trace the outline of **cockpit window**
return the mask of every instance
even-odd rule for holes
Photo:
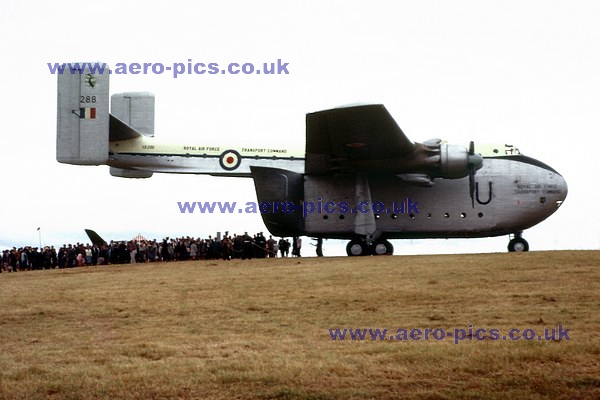
[[[495,144],[480,144],[475,146],[475,151],[484,157],[493,157],[509,155],[520,155],[521,153],[519,149],[515,146],[510,144],[503,144],[497,143]]]

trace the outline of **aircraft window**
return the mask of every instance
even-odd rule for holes
[[[346,217],[344,215],[340,215],[339,218],[341,220],[342,220]]]
[[[392,214],[391,217],[393,219],[397,219],[397,214]]]
[[[376,214],[374,215],[375,219],[379,219],[380,217],[380,215],[378,214]]]
[[[546,200],[546,197],[540,197],[540,202],[541,204],[545,204]]]
[[[414,219],[415,217],[415,215],[411,213],[410,216],[409,214],[410,219]]]
[[[444,216],[445,218],[449,218],[449,213],[445,213]]]
[[[325,220],[329,219],[328,218],[328,215],[324,215],[323,218]]]
[[[478,217],[480,218],[483,217],[483,213],[479,212],[481,213],[478,213]]]
[[[431,218],[432,216],[431,212],[430,214],[429,212],[427,215],[427,218]]]
[[[460,216],[461,218],[465,218],[466,216],[466,212],[465,214],[464,212],[460,214]]]

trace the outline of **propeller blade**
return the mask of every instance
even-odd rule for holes
[[[474,200],[475,184],[475,171],[472,165],[469,171],[469,191],[472,202],[472,208],[474,208],[474,204],[475,198]]]
[[[469,146],[469,158],[468,162],[469,172],[469,192],[472,202],[472,206],[474,209],[474,205],[475,197],[474,199],[475,189],[475,175],[476,171],[480,168],[482,164],[482,160],[481,156],[475,154],[475,146],[473,141],[470,141]]]

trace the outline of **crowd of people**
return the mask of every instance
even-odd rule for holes
[[[302,238],[294,237],[291,241],[286,238],[275,239],[271,236],[267,239],[262,232],[251,236],[247,234],[230,236],[226,233],[223,237],[193,238],[194,237],[166,238],[161,241],[143,239],[143,238],[126,241],[113,241],[101,244],[83,244],[79,243],[63,245],[57,251],[53,245],[40,248],[28,246],[3,251],[0,272],[8,272],[101,265],[139,263],[165,261],[206,260],[220,259],[224,260],[262,258],[288,257],[291,250],[291,257],[301,257]]]

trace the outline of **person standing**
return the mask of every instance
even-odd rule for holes
[[[301,253],[302,241],[301,237],[297,237],[296,241],[297,257],[301,257]]]
[[[196,260],[198,251],[198,247],[195,240],[192,240],[191,244],[190,245],[190,257],[192,260]]]

